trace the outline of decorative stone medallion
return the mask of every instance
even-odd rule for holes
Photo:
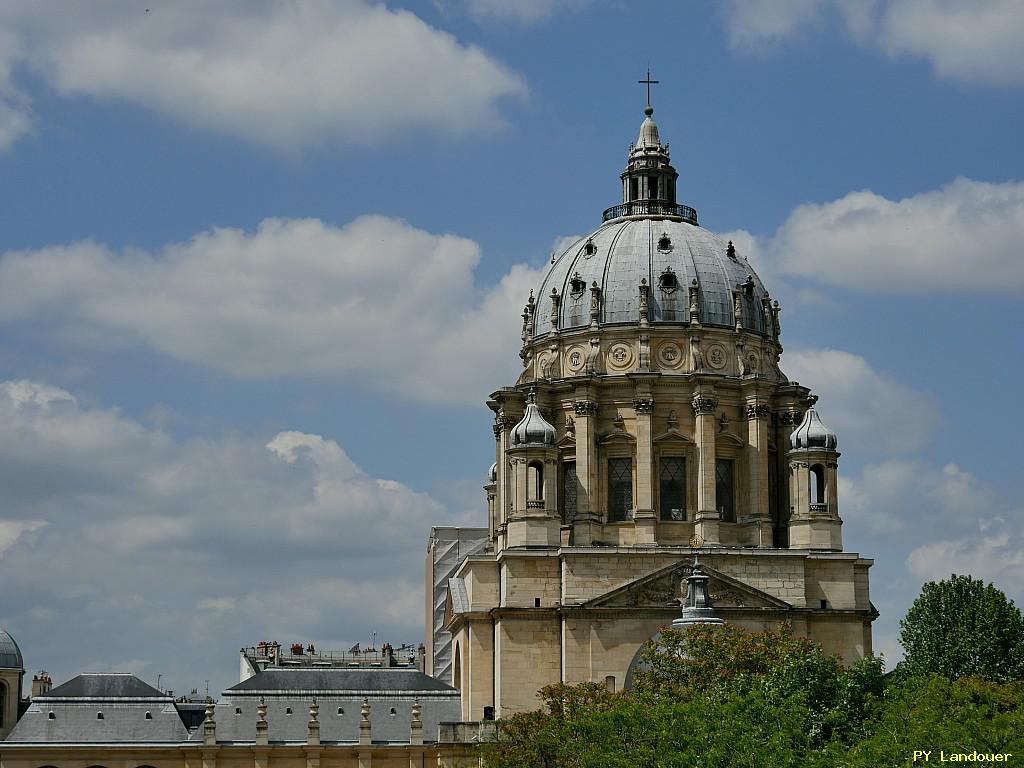
[[[705,354],[705,358],[708,365],[715,370],[721,370],[726,367],[727,361],[726,350],[719,344],[712,344],[707,347]]]
[[[682,351],[678,344],[671,342],[664,342],[658,347],[657,356],[658,361],[661,366],[672,369],[680,367],[683,361],[683,356]]]
[[[609,349],[607,356],[607,364],[610,369],[617,370],[624,370],[632,366],[634,356],[633,351],[631,346],[625,343],[614,343]]]
[[[578,372],[584,368],[587,355],[585,350],[579,346],[573,346],[567,350],[565,359],[568,370],[574,373]]]

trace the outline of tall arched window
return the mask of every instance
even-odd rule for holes
[[[544,471],[542,462],[533,461],[529,464],[527,470],[527,497],[528,501],[543,501],[544,497],[543,478]]]
[[[7,687],[4,682],[0,681],[0,729],[6,725],[6,711]]]
[[[462,670],[461,657],[461,649],[459,645],[455,643],[454,650],[453,673],[452,685],[457,689],[461,689],[461,674]]]
[[[817,464],[810,467],[810,496],[812,503],[821,504],[825,504],[825,477],[824,466]]]

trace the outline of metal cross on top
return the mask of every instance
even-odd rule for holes
[[[655,84],[659,84],[660,81],[650,79],[650,72],[648,67],[646,78],[647,79],[638,81],[639,84],[646,84],[647,88],[647,103],[648,107],[651,103],[650,92],[650,85]]]

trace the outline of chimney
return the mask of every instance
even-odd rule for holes
[[[31,692],[31,697],[34,698],[45,695],[52,689],[52,679],[44,670],[33,676]]]

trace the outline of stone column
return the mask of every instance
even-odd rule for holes
[[[598,408],[597,402],[589,399],[581,399],[574,401],[576,445],[576,470],[579,487],[577,497],[577,513],[573,525],[573,543],[578,546],[589,546],[597,536],[599,521],[594,495],[596,489],[597,465],[595,433]]]
[[[695,438],[698,458],[697,481],[698,508],[695,517],[694,532],[702,544],[719,544],[719,523],[720,519],[716,503],[716,431],[717,427],[714,415],[718,405],[718,400],[712,387],[700,387],[693,396],[692,405],[695,416]]]
[[[654,545],[656,541],[656,530],[657,522],[653,502],[654,467],[652,418],[654,406],[654,400],[649,395],[634,397],[633,406],[636,417],[636,449],[637,507],[634,518],[636,545]]]
[[[511,500],[511,488],[510,471],[506,454],[510,441],[510,430],[519,421],[503,409],[496,415],[493,429],[496,440],[496,465],[497,475],[495,491],[494,516],[494,528],[497,541],[496,549],[503,549],[506,543],[505,536],[507,521]]]
[[[770,408],[755,397],[747,398],[746,413],[748,432],[746,453],[748,474],[747,517],[753,531],[754,537],[752,542],[755,546],[769,548],[773,546],[772,524],[769,503],[768,472],[769,453],[768,444],[768,422],[770,415]]]

